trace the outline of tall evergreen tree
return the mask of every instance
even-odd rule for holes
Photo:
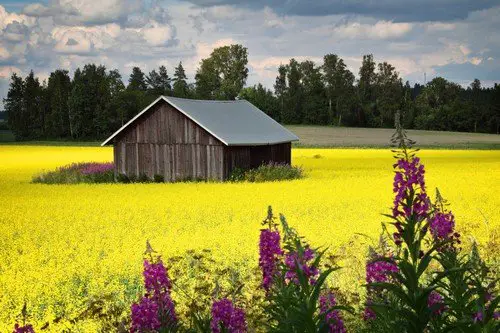
[[[108,119],[110,118],[109,107],[111,99],[111,95],[109,85],[109,79],[104,66],[97,66],[94,64],[88,64],[84,66],[83,70],[77,69],[74,74],[73,85],[68,102],[69,106],[71,135],[75,138],[101,138],[109,133],[109,126]]]
[[[300,65],[293,57],[288,66],[287,71],[288,91],[287,95],[287,99],[288,105],[285,106],[285,112],[282,121],[289,124],[300,124],[303,120],[303,88],[301,82],[302,78],[302,74],[301,70]]]
[[[359,71],[358,90],[359,99],[360,101],[364,116],[366,118],[370,125],[375,126],[374,119],[373,111],[375,104],[375,94],[374,90],[375,78],[375,69],[376,65],[373,59],[373,54],[363,56],[362,64]]]
[[[47,96],[48,107],[47,112],[47,137],[64,138],[70,136],[69,116],[68,105],[68,100],[71,88],[71,81],[67,70],[56,70],[50,74],[48,81],[46,94]]]
[[[22,140],[29,137],[29,131],[27,123],[28,117],[24,102],[24,94],[25,84],[23,79],[14,72],[11,77],[8,93],[6,98],[3,99],[5,111],[7,112],[8,124],[14,135],[17,140]]]
[[[281,64],[278,68],[278,75],[276,78],[274,86],[274,91],[279,101],[280,120],[281,119],[283,119],[285,111],[285,100],[287,97],[287,66]]]
[[[187,81],[187,77],[185,73],[185,71],[182,65],[182,62],[179,62],[178,66],[175,69],[173,81],[174,81],[173,86],[173,96],[178,97],[185,98],[189,97],[189,87]]]
[[[132,72],[129,78],[129,83],[127,87],[127,89],[131,90],[135,90],[145,92],[147,89],[147,84],[144,72],[138,67],[133,67]]]
[[[151,71],[147,77],[146,76],[146,81],[148,85],[148,89],[155,98],[162,95],[168,96],[172,95],[171,79],[168,75],[167,70],[165,66],[160,66],[158,72],[155,70]]]
[[[43,137],[45,133],[45,108],[43,96],[43,89],[38,78],[34,76],[34,72],[32,70],[25,79],[24,88],[24,96],[23,98],[26,112],[29,137],[33,139]]]

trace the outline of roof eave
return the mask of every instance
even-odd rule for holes
[[[299,141],[298,137],[297,139],[286,140],[282,141],[270,142],[261,142],[251,143],[247,142],[243,143],[231,143],[227,145],[229,146],[260,146],[273,145],[285,143],[289,143],[297,141]]]

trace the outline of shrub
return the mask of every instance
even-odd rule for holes
[[[292,166],[288,164],[272,163],[264,164],[255,169],[245,170],[238,168],[234,169],[229,178],[230,181],[237,181],[260,182],[275,181],[286,180],[299,179],[304,177],[302,168],[296,166]]]
[[[57,168],[56,170],[42,173],[34,177],[32,181],[35,183],[58,184],[92,183],[101,183],[114,182],[114,164],[111,162],[107,163],[89,162],[83,163],[75,163]]]
[[[155,174],[153,178],[153,181],[157,183],[163,183],[164,181],[164,176],[160,174]]]

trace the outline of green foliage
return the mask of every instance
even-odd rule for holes
[[[158,72],[155,70],[151,71],[146,78],[149,93],[153,95],[153,97],[157,97],[162,95],[167,96],[171,96],[172,94],[171,79],[168,75],[167,70],[165,66],[160,66]]]
[[[173,96],[183,98],[188,98],[190,95],[190,90],[189,86],[187,82],[187,77],[185,73],[185,71],[182,65],[182,62],[179,62],[179,64],[175,69],[175,71],[173,81],[174,81],[173,86]]]
[[[258,108],[262,110],[272,118],[278,121],[280,116],[280,111],[278,101],[274,96],[271,90],[266,89],[261,83],[257,84],[252,87],[243,88],[239,94],[239,99],[244,99],[248,101],[254,105]]]
[[[203,99],[234,100],[245,84],[248,74],[248,70],[247,65],[248,61],[247,56],[247,49],[241,45],[237,44],[220,47],[213,50],[209,58],[202,59],[200,66],[195,76],[197,97]]]
[[[255,169],[245,170],[239,168],[235,168],[232,172],[229,178],[230,181],[264,182],[271,181],[290,180],[303,178],[304,174],[302,168],[285,164],[270,163],[268,164],[263,164]]]
[[[134,90],[141,91],[145,92],[147,89],[147,84],[145,75],[143,71],[138,67],[133,67],[132,72],[130,75],[128,82],[129,82],[127,88],[129,90]]]
[[[163,183],[165,180],[163,175],[159,174],[155,174],[153,177],[153,181],[156,183]]]
[[[265,313],[267,317],[267,332],[308,332],[312,333],[321,332],[330,332],[330,328],[327,324],[326,313],[321,313],[319,306],[320,296],[328,291],[326,280],[339,267],[322,267],[322,260],[325,250],[313,249],[316,254],[310,266],[322,269],[314,283],[306,276],[301,265],[296,263],[294,271],[298,281],[289,281],[286,277],[290,269],[282,260],[278,265],[278,271],[273,280],[270,290],[266,293]],[[309,246],[295,230],[289,226],[284,216],[280,214],[280,220],[283,233],[283,249],[287,254],[296,253],[298,258],[303,258],[306,251],[310,250]],[[332,306],[328,311],[344,310],[352,312],[353,308],[341,306]],[[268,215],[269,223],[273,223],[272,209]]]

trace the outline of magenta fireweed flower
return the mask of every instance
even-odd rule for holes
[[[472,317],[473,317],[473,322],[475,323],[484,321],[483,320],[483,312],[480,310],[475,313],[474,313]]]
[[[114,164],[113,162],[105,163],[89,162],[91,163],[87,163],[80,168],[80,172],[84,175],[92,175],[104,173],[110,171],[114,170]]]
[[[432,219],[430,223],[430,230],[435,239],[444,240],[449,239],[453,235],[454,231],[455,223],[454,216],[451,212],[445,213],[441,212],[437,212]]]
[[[430,202],[426,192],[424,176],[425,172],[424,167],[420,162],[419,158],[415,157],[410,160],[400,159],[393,165],[396,170],[393,185],[393,192],[396,193],[394,201],[393,212],[394,217],[402,216],[407,218],[414,214],[421,218],[426,216],[430,208]],[[405,207],[406,199],[410,194],[410,192],[416,193],[415,199],[412,207]]]
[[[444,303],[443,297],[438,292],[434,291],[432,291],[429,295],[428,297],[427,304],[429,308],[438,305],[436,306],[438,307],[431,312],[435,315],[439,315],[446,311],[446,307]]]
[[[343,320],[338,310],[335,310],[328,312],[332,307],[336,305],[336,301],[334,293],[330,291],[324,295],[320,296],[319,303],[320,301],[320,312],[326,315],[325,319],[329,326],[329,333],[345,333],[346,331]]]
[[[263,280],[262,284],[265,290],[268,291],[272,283],[273,278],[277,271],[277,267],[278,257],[283,254],[283,252],[280,246],[280,235],[278,231],[274,231],[267,229],[262,229],[260,234],[259,251],[260,258],[259,259],[259,265],[262,271]]]
[[[247,333],[247,328],[244,311],[242,309],[234,307],[232,302],[227,299],[220,299],[222,300],[215,301],[212,306],[211,313],[212,317],[210,325],[212,333],[221,333],[221,325],[225,330],[225,332],[232,333]]]
[[[144,260],[144,269],[143,273],[145,289],[149,292],[157,292],[170,291],[171,287],[171,282],[168,276],[167,271],[161,260],[156,263],[151,263],[147,260]]]
[[[131,333],[140,333],[145,332],[156,331],[160,329],[161,323],[158,317],[159,310],[157,302],[154,300],[143,296],[139,304],[134,303],[131,308],[132,312],[131,317],[132,324],[130,330]]]
[[[23,326],[20,326],[20,325],[16,323],[14,327],[14,329],[13,333],[33,333],[35,332],[32,326],[33,325],[28,324]]]
[[[318,268],[314,266],[312,262],[315,258],[315,252],[308,247],[307,246],[302,254],[295,252],[290,252],[285,255],[285,264],[288,269],[285,275],[285,279],[294,283],[299,284],[297,273],[297,269],[301,270],[303,274],[306,278],[310,284],[314,284],[319,273]]]
[[[140,303],[132,305],[132,321],[131,332],[139,332],[153,330],[152,327],[168,327],[177,323],[177,317],[175,311],[174,304],[171,298],[170,291],[172,287],[167,271],[160,258],[156,263],[151,263],[147,260],[144,260],[144,269],[143,273],[146,292]]]
[[[159,310],[159,316],[164,319],[169,323],[173,323],[177,322],[177,317],[175,311],[173,302],[171,298],[170,292],[172,285],[166,269],[161,260],[159,260],[155,263],[151,263],[145,259],[144,264],[144,270],[143,272],[145,289],[147,291],[146,295],[153,299],[157,303]]]
[[[363,315],[363,319],[366,321],[372,320],[376,319],[376,315],[372,308],[368,306],[366,306]]]
[[[388,282],[390,278],[390,274],[398,272],[398,268],[396,264],[392,262],[372,260],[367,263],[366,268],[366,283]]]

